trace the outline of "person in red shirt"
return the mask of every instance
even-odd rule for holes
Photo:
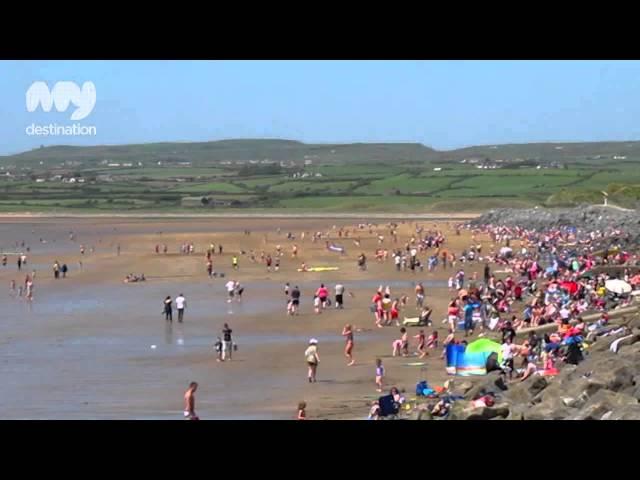
[[[372,299],[372,308],[375,315],[376,323],[376,327],[383,328],[381,323],[384,317],[384,310],[382,304],[382,291],[378,290]]]
[[[321,305],[323,309],[326,308],[326,304],[328,296],[328,291],[325,287],[323,283],[321,285],[316,292],[316,295],[319,297]]]

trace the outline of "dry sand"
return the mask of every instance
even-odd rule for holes
[[[426,282],[426,303],[434,308],[433,320],[442,340],[447,332],[441,323],[450,294],[445,284],[452,270],[430,272],[396,272],[391,257],[383,264],[374,260],[377,232],[360,231],[361,247],[356,247],[351,239],[338,239],[333,225],[354,229],[353,219],[253,219],[7,218],[0,220],[0,249],[16,252],[15,242],[25,241],[31,248],[28,265],[17,273],[16,256],[10,256],[8,265],[0,268],[0,296],[6,300],[0,328],[0,380],[5,387],[0,399],[0,418],[58,418],[181,419],[182,394],[190,381],[198,381],[197,410],[202,419],[231,418],[294,419],[298,400],[307,401],[309,419],[366,418],[370,402],[379,396],[374,386],[375,358],[382,358],[387,372],[386,385],[404,388],[412,395],[416,382],[423,379],[439,386],[447,379],[439,351],[431,351],[423,366],[407,366],[417,358],[391,358],[391,342],[399,336],[398,327],[376,328],[368,306],[378,284],[391,285],[393,297],[409,294],[409,308],[399,316],[415,316],[413,286],[416,281]],[[330,309],[319,315],[313,314],[312,299],[314,291],[323,281],[331,291],[338,280],[355,296],[345,295],[345,310]],[[230,324],[239,347],[231,362],[217,363],[212,346],[225,321]],[[188,301],[184,325],[177,324],[177,312],[170,330],[161,314],[163,297],[183,292]],[[310,337],[318,338],[321,361],[316,385],[307,383],[304,351]],[[9,296],[9,283],[14,278],[19,285],[35,266],[37,273],[33,304]],[[292,318],[285,314],[284,282],[302,287],[301,314]],[[346,256],[326,251],[323,239],[314,244],[309,236],[301,241],[300,232],[331,231],[335,242],[346,246]],[[362,330],[355,333],[355,365],[347,368],[341,329],[347,322]],[[211,242],[224,245],[224,254],[213,256],[215,271],[226,272],[227,278],[209,279],[205,272],[205,250]],[[458,253],[471,242],[465,232],[458,238],[443,219],[435,221],[447,233],[446,249]],[[261,249],[274,255],[278,243],[284,250],[280,271],[268,273],[258,257]],[[227,304],[224,284],[231,277],[246,286],[242,304]],[[384,248],[403,247],[415,224],[401,223],[398,245],[392,244],[385,223],[378,224],[385,237]],[[296,272],[302,260],[309,265],[328,265],[341,267],[338,272],[312,273]],[[55,259],[71,268],[67,279],[53,280],[52,265]],[[232,272],[231,255],[255,249],[259,263],[252,263],[247,255],[239,255],[240,270]],[[125,285],[122,278],[129,273],[145,273],[147,282]],[[368,271],[358,272],[355,258],[362,250],[368,257]],[[197,252],[191,256],[177,253],[181,242],[193,242]],[[155,244],[167,244],[170,254],[154,254]],[[291,244],[299,246],[299,260],[291,259]],[[434,221],[418,221],[427,229],[433,228]],[[295,241],[286,240],[288,230],[297,236]],[[79,254],[80,244],[85,245],[86,255]],[[69,231],[75,232],[75,241],[69,240]],[[121,245],[121,255],[116,255],[116,244]],[[466,267],[467,279],[475,271]],[[420,329],[409,328],[412,337]],[[478,276],[482,275],[482,265],[477,265]]]

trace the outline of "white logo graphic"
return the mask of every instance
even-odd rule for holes
[[[26,107],[29,112],[34,112],[41,104],[43,111],[49,112],[54,104],[58,112],[62,112],[66,111],[71,103],[78,108],[71,114],[71,120],[81,120],[87,117],[93,111],[96,101],[96,89],[94,83],[89,81],[84,83],[81,90],[76,83],[69,81],[61,81],[56,83],[51,91],[46,83],[41,81],[36,81],[29,88],[26,93]]]

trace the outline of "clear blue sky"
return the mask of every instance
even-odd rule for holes
[[[558,141],[640,140],[640,62],[636,61],[23,61],[0,61],[0,154],[14,153],[46,144],[115,144],[166,141],[203,141],[230,138],[284,138],[312,142],[417,142],[443,149],[482,144]],[[26,112],[25,91],[37,79],[52,85],[57,81],[70,80],[80,84],[93,80],[98,95],[94,111],[80,124],[97,126],[97,137],[28,137],[24,129],[31,124],[71,124],[70,112]]]

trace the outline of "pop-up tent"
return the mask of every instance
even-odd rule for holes
[[[446,353],[447,364],[446,369],[448,374],[461,376],[486,375],[488,370],[488,364],[494,364],[497,355],[498,362],[501,362],[502,358],[501,348],[499,344],[487,339],[478,339],[468,345],[465,350],[464,345],[447,344]],[[493,361],[489,361],[492,357]]]

